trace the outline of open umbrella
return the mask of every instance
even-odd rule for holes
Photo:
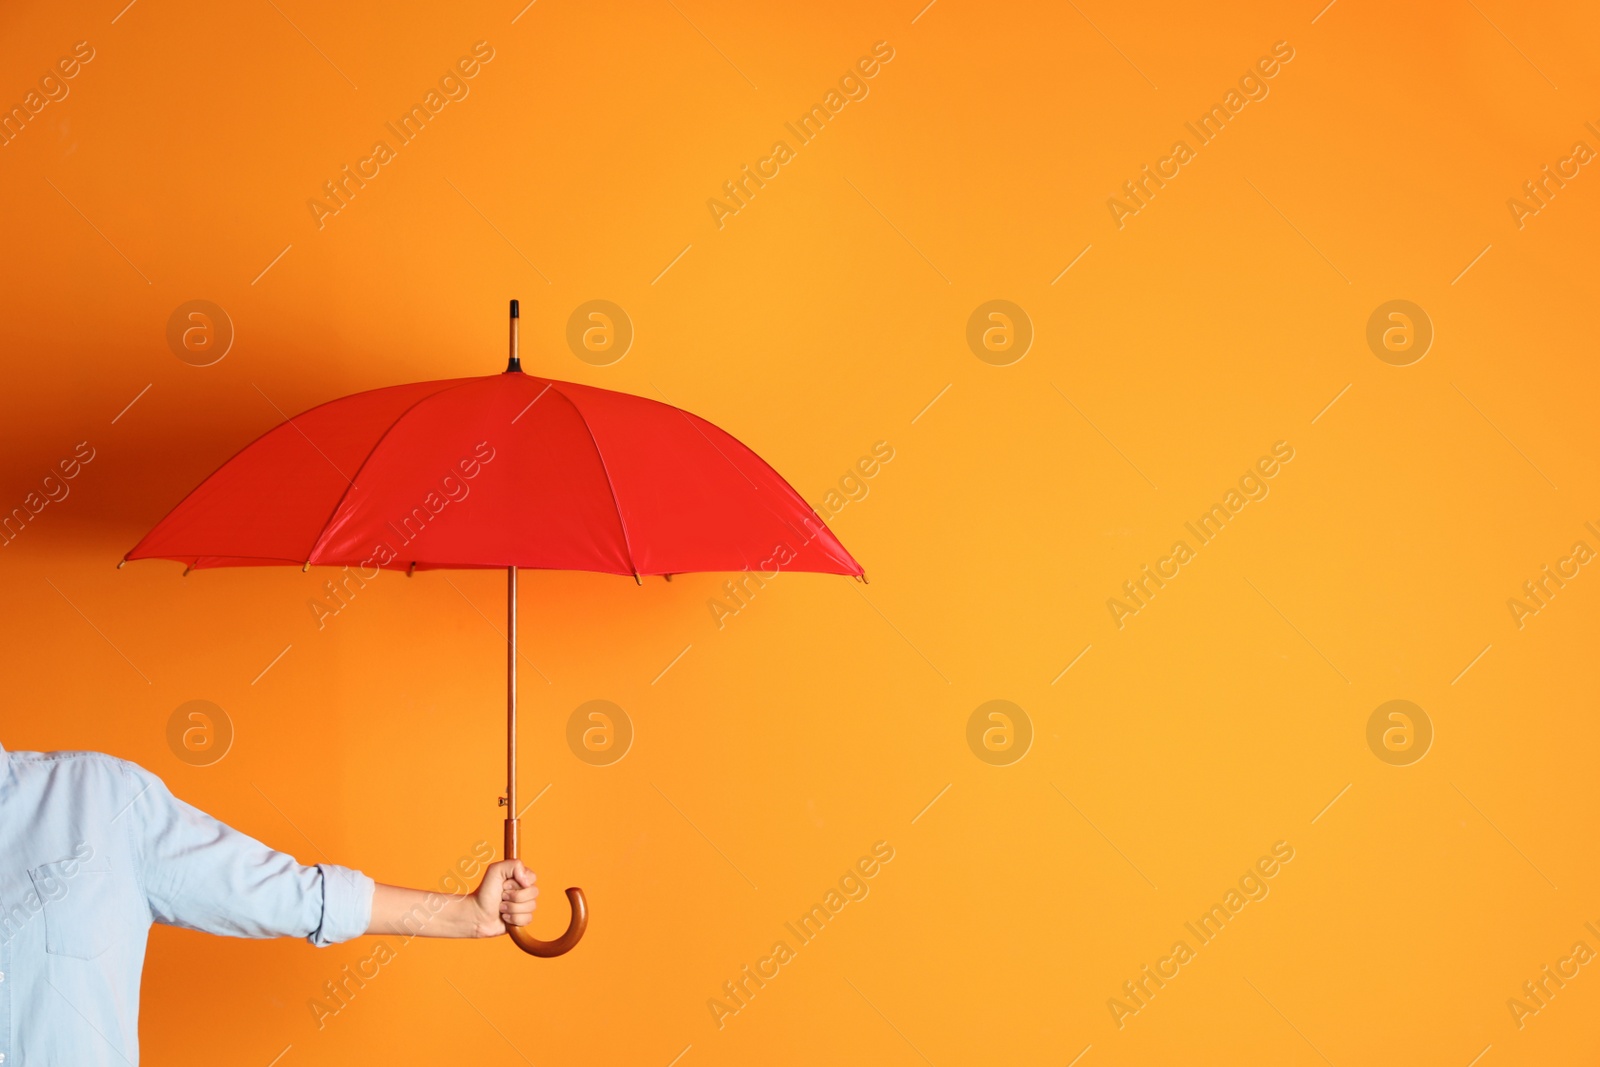
[[[504,856],[517,858],[516,601],[518,568],[587,570],[635,577],[721,570],[808,571],[864,577],[861,567],[793,488],[755,453],[721,429],[688,412],[647,398],[524,374],[518,354],[518,301],[510,301],[510,363],[502,374],[394,386],[358,393],[312,408],[265,433],[209,476],[124,557],[175,559],[193,569],[228,566],[330,565],[375,575],[378,569],[504,568],[508,583],[507,688],[507,776]],[[581,888],[566,889],[573,913],[563,936],[542,942],[519,927],[507,931],[522,950],[545,958],[568,952],[584,934],[588,911]]]

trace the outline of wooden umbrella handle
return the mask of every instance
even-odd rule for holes
[[[508,926],[507,931],[510,938],[520,949],[531,955],[543,958],[550,958],[563,955],[575,947],[586,931],[588,916],[586,901],[581,887],[569,887],[565,891],[571,907],[571,916],[567,930],[554,940],[545,941],[535,938],[527,927]]]
[[[563,955],[573,949],[585,934],[588,921],[588,910],[582,888],[570,887],[565,890],[571,909],[571,916],[566,931],[554,940],[546,941],[534,937],[527,927],[507,926],[507,934],[518,947],[528,954],[543,958],[551,958]],[[505,821],[505,859],[517,859],[519,819],[508,817]]]

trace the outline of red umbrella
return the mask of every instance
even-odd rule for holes
[[[503,374],[392,386],[346,396],[293,417],[248,445],[192,491],[124,557],[180,560],[192,569],[228,566],[325,565],[366,569],[505,568],[508,578],[508,710],[505,857],[516,858],[516,593],[518,568],[583,570],[635,576],[730,570],[808,571],[864,577],[863,570],[800,495],[761,458],[726,432],[689,412],[647,398],[523,374],[518,354],[518,301],[512,300],[509,365]],[[508,929],[517,945],[535,956],[557,956],[571,949],[584,933],[588,911],[580,888],[566,889],[573,912],[567,931],[553,942],[538,941],[518,927]]]

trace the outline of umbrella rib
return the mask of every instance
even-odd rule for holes
[[[662,397],[673,410],[680,414],[690,426],[718,452],[726,462],[750,484],[753,489],[759,492],[759,488],[744,470],[740,467],[697,426],[687,412],[673,403],[666,396],[654,383],[650,382],[651,387]]]
[[[200,553],[182,556],[177,555],[165,556],[135,556],[131,550],[127,559],[136,559],[153,558],[171,560],[184,563],[194,569],[212,569],[216,567],[230,566],[234,564],[201,564],[202,559],[218,559],[258,561],[264,564],[297,566],[305,563],[305,559],[274,556],[257,556],[234,554],[221,555],[214,553]]]
[[[668,407],[675,411],[738,473],[745,479],[758,494],[762,491],[743,469],[737,464],[710,438],[696,421],[700,421],[726,435],[727,431],[692,414],[674,404],[666,396],[654,383],[650,382],[651,387],[662,397]],[[802,546],[809,544],[816,539],[815,533],[807,531],[801,537],[801,531],[796,530],[793,522],[779,515],[768,506],[765,499],[759,496],[758,500],[765,511],[778,522],[789,529],[791,533],[801,538]],[[779,472],[752,450],[738,442],[749,452],[753,458],[767,467],[769,473],[793,493],[795,497],[804,503],[804,499],[794,487]],[[807,504],[812,516],[822,528],[832,533],[815,510]],[[824,550],[825,554],[832,558],[833,554]],[[744,570],[749,570],[748,561]],[[850,556],[850,562],[855,563],[854,559]],[[835,562],[844,562],[839,560],[835,558]]]
[[[583,426],[590,441],[607,482],[609,493],[622,535],[629,566],[635,575],[639,574],[638,566],[633,554],[626,521],[622,514],[614,483],[604,456],[581,408],[559,388],[554,388],[555,393],[569,404]],[[553,381],[549,384],[555,386],[561,384]]]
[[[124,559],[147,558],[135,555],[143,544],[153,534],[187,502],[205,489],[221,472],[229,467],[233,462],[287,424],[293,424],[293,419],[285,418],[284,422],[277,425],[260,434],[245,445],[241,447],[209,476],[180,500],[139,542],[125,555]],[[356,396],[364,396],[370,393],[381,392],[387,389],[405,388],[409,386],[404,385],[387,386],[352,394],[314,405],[299,413],[294,419],[302,418],[327,407],[347,401]],[[232,555],[220,558],[259,559],[294,564],[309,562],[305,559],[282,559],[278,557],[263,557],[236,555]],[[320,544],[327,529],[327,522],[324,523],[312,547],[312,552]],[[340,475],[353,485],[352,480],[345,476],[342,471],[323,453],[323,458],[329,462]],[[254,386],[268,402],[281,415],[282,411],[260,390],[259,386]],[[464,385],[475,379],[454,379],[455,384],[447,388],[453,388],[459,385]],[[345,497],[341,496],[339,503],[329,517],[328,523],[342,505]],[[312,444],[313,448],[317,448],[296,424],[295,429]],[[435,395],[446,390],[440,389],[428,394],[422,400]],[[164,556],[160,558],[178,559],[184,561],[179,557]],[[405,410],[409,412],[417,404],[413,404]],[[361,468],[357,468],[357,477],[361,472]],[[421,403],[420,399],[415,403]],[[318,447],[319,454],[322,451]],[[346,496],[349,490],[347,487]]]
[[[252,386],[274,409],[284,421],[284,425],[288,425],[294,428],[300,435],[349,485],[353,485],[353,481],[305,432],[295,421],[293,417],[287,416],[284,412],[256,383],[252,382]]]
[[[263,432],[246,444],[235,451],[232,456],[197,486],[183,497],[139,542],[126,554],[125,559],[142,558],[134,555],[147,539],[180,508],[190,499],[198,494],[235,460],[282,427],[283,422]],[[301,412],[299,417],[310,414],[324,407],[350,399],[350,395],[318,404]],[[274,557],[241,557],[232,558],[265,558],[277,559]],[[290,560],[284,562],[295,563],[305,562],[302,560]],[[352,396],[365,395],[362,393],[352,394]],[[369,390],[363,392],[376,392],[380,390]],[[174,557],[155,557],[159,558],[176,558]],[[394,387],[381,387],[385,388],[396,388]],[[268,403],[272,403],[268,397]]]
[[[455,384],[428,393],[407,407],[396,417],[373,444],[356,469],[356,478],[360,477],[372,458],[402,421],[425,402],[448,392],[465,387],[482,379],[476,378],[456,379]],[[307,555],[307,563],[314,557],[326,539],[335,520],[356,487],[355,480],[347,479],[349,484],[324,522],[318,535]]]

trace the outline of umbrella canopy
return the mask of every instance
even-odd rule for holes
[[[288,420],[243,449],[202,483],[134,547],[123,560],[165,558],[196,568],[274,565],[333,565],[367,569],[504,568],[508,579],[507,676],[507,766],[505,858],[518,852],[516,654],[518,568],[583,570],[635,576],[723,570],[808,571],[865,577],[862,569],[795,490],[757,455],[723,430],[692,414],[647,398],[523,374],[518,353],[518,302],[511,302],[509,366],[503,374],[379,388],[332,401]],[[567,931],[553,941],[540,941],[524,928],[507,928],[513,942],[535,957],[559,956],[574,947],[586,929],[587,907],[580,888],[566,890],[573,911]]]
[[[750,449],[705,419],[648,398],[518,373],[392,386],[359,393],[313,408],[267,432],[214,472],[131,550],[126,559],[166,558],[197,568],[280,564],[415,568],[522,567],[642,575],[745,569],[809,571],[860,576],[862,569],[792,486]]]

